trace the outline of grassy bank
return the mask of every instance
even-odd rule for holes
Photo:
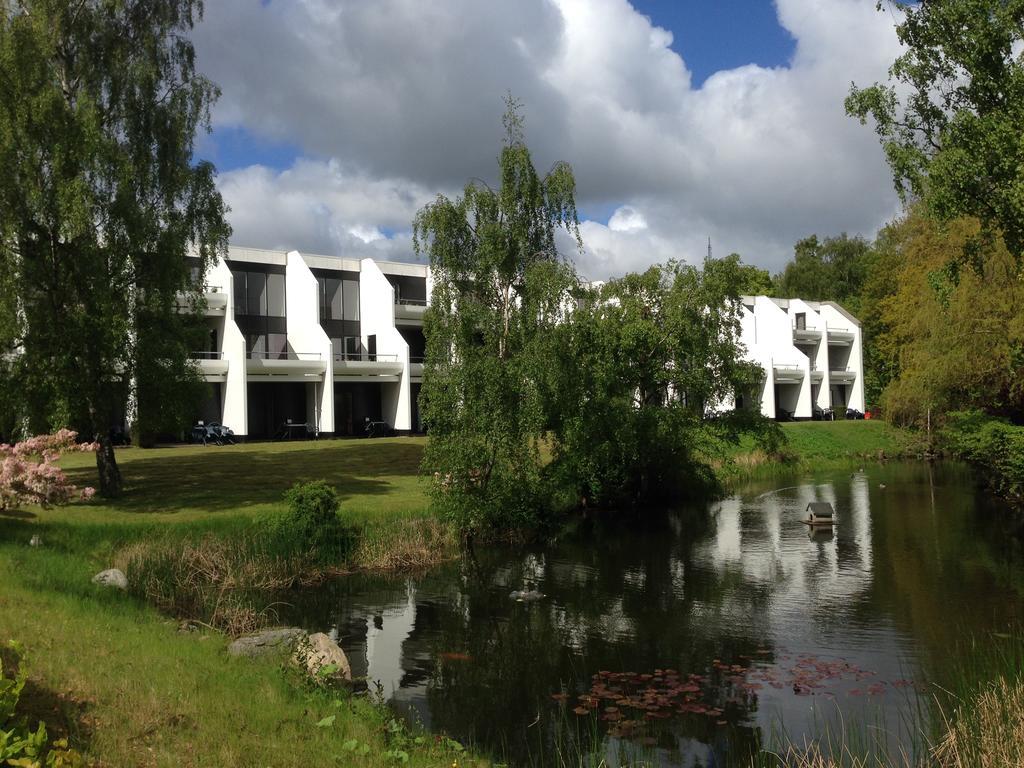
[[[221,448],[183,447],[117,451],[125,480],[125,496],[113,501],[97,499],[57,509],[0,513],[0,641],[21,640],[32,665],[29,711],[105,765],[395,765],[388,752],[408,752],[414,765],[451,765],[454,757],[443,748],[419,743],[389,728],[387,716],[364,700],[342,700],[303,688],[274,662],[231,661],[224,652],[225,636],[215,632],[178,632],[179,599],[218,599],[277,576],[287,580],[308,565],[298,553],[268,542],[263,523],[284,510],[283,493],[296,482],[323,478],[335,488],[341,500],[341,519],[352,534],[350,548],[334,568],[420,567],[457,555],[457,536],[429,513],[426,484],[419,475],[423,438],[255,444]],[[741,446],[718,468],[724,480],[807,470],[905,450],[901,434],[877,422],[785,425],[790,457],[785,463],[753,458],[752,446]],[[93,573],[115,564],[128,568],[135,594],[105,591],[89,583]],[[94,482],[93,456],[78,454],[67,457],[64,465],[76,484]],[[139,587],[147,573],[168,590],[166,594]],[[241,630],[260,619],[242,614],[233,628]],[[197,603],[192,609],[201,615],[210,606]],[[36,533],[44,546],[27,546]]]
[[[723,458],[715,459],[711,462],[719,479],[728,487],[743,481],[765,479],[782,476],[797,476],[822,471],[847,468],[865,462],[913,457],[923,452],[923,444],[917,435],[878,420],[831,421],[782,423],[781,428],[786,440],[778,454],[772,455],[758,448],[751,439],[744,439]]]

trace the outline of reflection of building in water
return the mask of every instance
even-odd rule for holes
[[[782,625],[773,628],[781,638],[791,633],[784,626],[792,623],[806,626],[820,620],[830,624],[838,615],[851,609],[857,597],[867,594],[872,584],[872,554],[868,484],[866,476],[856,473],[851,480],[848,495],[838,494],[832,484],[800,486],[769,493],[753,499],[734,497],[721,501],[713,510],[714,534],[694,549],[694,560],[710,570],[737,573],[742,577],[738,581],[748,587],[726,597],[727,610],[738,615],[752,611],[749,601],[751,593],[763,592],[776,607],[764,614],[769,622]],[[812,536],[799,521],[808,504],[815,501],[828,502],[837,509],[835,530]]]
[[[415,624],[416,615],[415,588],[410,580],[406,584],[406,598],[404,603],[395,604],[382,608],[377,615],[369,617],[366,638],[366,675],[368,683],[375,681],[382,685],[384,693],[390,696],[401,687],[403,673],[402,658],[403,644],[412,632]]]

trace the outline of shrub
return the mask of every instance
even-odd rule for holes
[[[338,511],[340,502],[334,488],[323,480],[295,484],[284,496],[290,510],[278,525],[278,534],[288,538],[297,548],[315,553],[321,561],[337,556],[345,550],[346,536]]]
[[[95,451],[98,446],[94,443],[77,443],[77,432],[65,429],[51,435],[39,435],[12,445],[0,443],[0,510],[14,508],[24,504],[39,504],[44,507],[66,503],[76,497],[88,500],[95,494],[92,488],[77,489],[56,464],[63,453],[74,451]]]
[[[951,453],[978,466],[985,475],[992,489],[1001,495],[1019,499],[1024,497],[1024,427],[1014,425],[1005,420],[991,417],[976,411],[951,413],[942,432],[944,445]]]

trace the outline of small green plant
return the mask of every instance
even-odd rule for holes
[[[323,561],[336,556],[344,550],[346,533],[338,512],[340,503],[336,492],[333,487],[323,480],[295,484],[284,496],[290,510],[279,524],[281,533],[291,538],[298,547],[313,552]]]
[[[17,717],[17,707],[27,680],[27,670],[22,660],[19,646],[13,642],[8,645],[6,655],[15,671],[10,673],[4,668],[4,654],[0,654],[0,765],[24,768],[79,768],[85,764],[79,752],[69,748],[66,740],[58,740],[48,745],[49,740],[45,724],[40,721],[34,731],[21,719]]]

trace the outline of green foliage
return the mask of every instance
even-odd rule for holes
[[[12,643],[0,651],[0,765],[30,768],[78,768],[85,765],[79,753],[69,748],[66,740],[58,740],[50,744],[46,726],[40,721],[34,730],[28,727],[23,718],[16,717],[22,692],[27,681],[27,671],[16,644]],[[17,668],[12,675],[5,669],[4,660],[5,654],[9,660],[8,665]]]
[[[747,414],[724,414],[708,424],[704,418],[737,392],[752,387],[762,374],[757,366],[744,361],[739,341],[738,258],[706,262],[703,270],[677,263],[620,278],[582,296],[576,309],[552,335],[560,360],[549,369],[549,421],[555,441],[553,473],[590,503],[612,506],[698,494],[715,483],[710,468],[698,460],[699,448],[715,435],[720,439],[733,434],[735,418],[752,418]]]
[[[900,4],[901,21],[896,32],[906,51],[891,66],[889,84],[878,84],[862,89],[853,86],[846,102],[847,113],[862,120],[873,119],[901,196],[924,199],[930,213],[943,220],[974,216],[982,223],[980,242],[1000,233],[1018,263],[1024,250],[1024,198],[1020,195],[1024,174],[1024,144],[1020,140],[1020,126],[1024,117],[1024,60],[1017,51],[1024,27],[1024,2],[1020,0],[932,0],[928,2]],[[970,243],[957,258],[971,260]]]
[[[421,398],[423,418],[431,435],[424,458],[424,469],[433,476],[432,499],[436,507],[468,534],[491,527],[517,527],[533,523],[543,505],[539,444],[544,428],[544,414],[537,382],[548,365],[549,346],[546,339],[560,319],[568,294],[577,281],[572,269],[559,258],[555,233],[562,228],[579,241],[572,169],[561,162],[542,178],[535,170],[523,137],[519,105],[510,98],[505,116],[506,140],[499,157],[499,184],[496,190],[479,181],[470,182],[455,201],[442,196],[419,211],[414,222],[414,246],[429,256],[434,279],[431,307],[426,314],[427,361]]]
[[[133,380],[141,430],[155,430],[167,423],[168,394],[196,378],[188,358],[190,315],[176,311],[181,302],[195,306],[201,301],[185,257],[192,252],[205,264],[226,245],[229,228],[211,164],[192,159],[196,131],[209,126],[209,109],[217,94],[215,86],[196,72],[190,32],[202,9],[199,0],[132,0],[114,3],[91,0],[71,4],[37,0],[19,0],[0,9],[0,165],[0,301],[11,294],[18,296],[19,321],[13,332],[23,351],[16,372],[28,411],[49,419],[60,413],[105,444],[97,454],[102,493],[118,494],[121,480],[107,434],[128,401]],[[0,340],[9,335],[10,305],[0,307]]]
[[[861,237],[850,237],[844,233],[838,236],[819,240],[815,234],[800,241],[794,247],[794,258],[776,278],[775,295],[786,298],[798,298],[815,301],[831,300],[839,303],[856,315],[860,310],[860,296],[873,262],[873,252],[870,243]]]
[[[769,271],[755,266],[742,263],[741,256],[735,252],[717,262],[727,266],[735,275],[736,283],[733,289],[738,295],[774,295],[774,281]]]
[[[994,418],[979,411],[950,413],[942,432],[943,446],[955,455],[980,467],[994,491],[1000,495],[1020,500],[1024,499],[1024,427],[1014,425],[1003,419]]]
[[[300,547],[316,553],[323,559],[335,558],[343,548],[347,538],[344,527],[338,513],[340,503],[335,489],[323,480],[295,484],[284,496],[290,510],[277,530],[284,528],[289,532],[293,541]]]
[[[888,418],[902,424],[919,426],[940,421],[946,411],[976,408],[1017,420],[1024,416],[1024,284],[1016,276],[1016,262],[998,239],[978,253],[980,268],[962,271],[954,283],[947,269],[969,241],[976,238],[981,228],[978,222],[963,218],[941,225],[916,210],[885,230],[876,277],[869,282],[872,290],[867,321],[872,332],[870,352],[879,369],[889,375],[882,401]]]

